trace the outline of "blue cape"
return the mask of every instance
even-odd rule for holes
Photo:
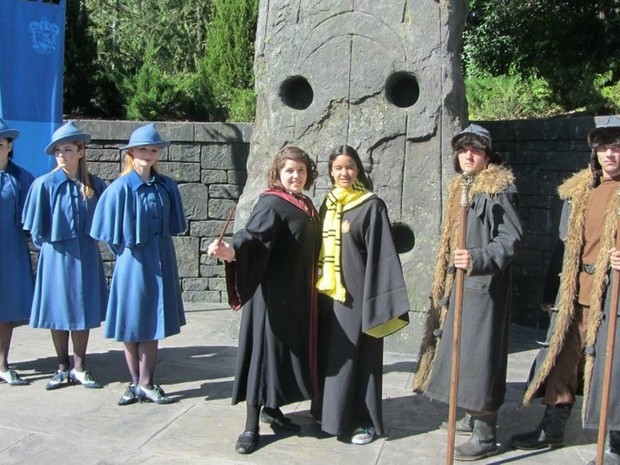
[[[136,172],[132,171],[114,181],[103,194],[97,205],[91,232],[93,238],[106,242],[112,251],[118,255],[125,246],[130,248],[148,243],[149,231],[148,209],[138,208],[137,204],[140,200],[138,189],[145,183]],[[180,193],[176,184],[170,177],[155,174],[152,181],[167,192],[171,203],[170,214],[168,218],[164,218],[162,236],[167,237],[184,232],[186,225]]]
[[[87,216],[84,222],[84,231],[78,231],[76,225],[76,216],[74,210],[75,205],[71,201],[71,181],[64,171],[59,169],[39,177],[33,183],[26,198],[22,216],[23,228],[31,232],[34,244],[39,248],[43,242],[52,243],[75,238],[82,233],[88,235],[93,219],[93,208],[87,208]],[[93,198],[89,199],[87,203],[96,202],[106,188],[104,181],[93,175],[89,175],[95,194]]]

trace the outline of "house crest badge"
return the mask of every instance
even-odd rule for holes
[[[48,55],[54,53],[57,48],[60,36],[60,29],[58,25],[50,22],[47,18],[43,18],[39,21],[34,21],[29,24],[29,28],[33,50],[40,54]]]

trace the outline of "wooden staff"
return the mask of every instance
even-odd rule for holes
[[[602,465],[603,463],[606,438],[609,400],[611,389],[612,374],[614,351],[616,332],[618,308],[620,289],[620,272],[612,269],[612,280],[611,301],[609,311],[607,339],[602,392],[598,432],[596,461],[596,465]],[[616,213],[618,214],[616,237],[616,249],[620,251],[620,210]],[[620,195],[620,190],[617,194]]]
[[[458,388],[460,360],[460,346],[462,319],[463,289],[465,270],[457,268],[455,281],[455,297],[453,331],[452,353],[451,358],[451,372],[448,421],[448,438],[446,464],[453,465],[455,443]],[[467,218],[469,206],[469,191],[474,178],[470,173],[463,172],[461,181],[460,218],[460,223],[457,247],[460,249],[466,249]]]

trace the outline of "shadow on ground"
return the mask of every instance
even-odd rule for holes
[[[175,396],[174,386],[182,383],[197,385],[198,387],[180,392],[180,399],[203,397],[207,400],[223,399],[230,397],[232,389],[232,378],[234,374],[234,364],[237,348],[230,346],[194,346],[186,347],[159,348],[155,383],[167,386],[166,393]],[[92,371],[97,380],[104,385],[115,383],[128,383],[131,379],[126,365],[123,349],[91,353],[87,355],[88,370]],[[27,377],[30,382],[49,378],[57,369],[57,360],[55,356],[51,356],[28,361],[19,362],[19,370],[25,372],[30,372]]]

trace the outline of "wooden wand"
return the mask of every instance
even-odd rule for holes
[[[234,213],[236,208],[236,205],[231,209],[223,228],[218,238],[218,243],[221,242],[227,230]]]
[[[463,293],[463,287],[465,274],[465,270],[457,268],[455,281],[455,296],[452,349],[451,360],[451,371],[449,405],[448,426],[448,439],[446,461],[447,465],[453,465],[455,441],[458,389],[460,358],[460,346],[462,319]],[[460,249],[466,249],[467,218],[469,207],[469,192],[473,179],[473,175],[464,171],[461,180],[460,219],[458,240],[457,247]]]
[[[609,400],[611,389],[612,373],[618,311],[618,307],[620,290],[620,273],[616,270],[612,270],[612,280],[611,301],[608,314],[608,325],[605,360],[601,403],[600,410],[597,445],[596,465],[602,465],[603,463],[607,429],[607,424]],[[620,251],[620,210],[616,212],[618,216],[617,222],[616,241],[616,249]],[[620,190],[617,194],[620,195]]]

